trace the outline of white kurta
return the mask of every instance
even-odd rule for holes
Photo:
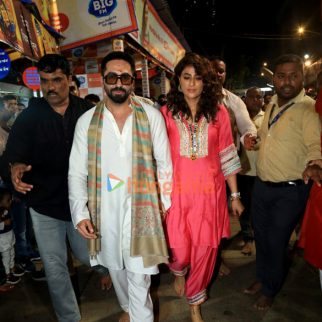
[[[142,257],[130,257],[131,223],[131,197],[132,155],[132,132],[133,112],[127,119],[121,133],[111,112],[105,107],[103,123],[101,146],[101,176],[102,180],[101,199],[101,251],[95,260],[91,260],[92,265],[100,264],[111,269],[120,270],[124,268],[135,273],[150,274],[158,273],[158,267],[144,268]],[[75,226],[82,220],[90,218],[87,206],[88,196],[87,192],[88,156],[87,133],[95,108],[92,108],[78,120],[75,131],[73,145],[70,157],[68,181],[69,181],[69,196],[72,219]],[[172,166],[168,139],[163,117],[160,112],[151,106],[142,103],[149,120],[151,132],[153,151],[156,160],[160,187],[166,187],[166,191],[162,191],[161,198],[166,210],[170,207],[170,194],[169,185],[172,181]]]
[[[253,136],[257,137],[257,130],[250,117],[245,104],[240,97],[229,91],[223,88],[222,91],[223,97],[222,101],[224,105],[232,110],[235,116],[237,127],[238,129],[237,148],[239,148],[239,140],[244,144],[244,139],[247,134],[251,134]]]

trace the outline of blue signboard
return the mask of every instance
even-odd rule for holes
[[[88,12],[98,18],[103,17],[109,16],[117,6],[117,0],[91,0],[88,7]]]
[[[0,49],[0,79],[2,79],[6,77],[9,74],[11,62],[9,57],[7,53],[2,49]]]

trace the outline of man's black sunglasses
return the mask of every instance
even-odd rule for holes
[[[127,73],[124,73],[119,75],[111,72],[104,76],[103,77],[104,80],[106,84],[111,85],[115,85],[116,83],[119,78],[122,84],[123,85],[131,85],[135,77]]]

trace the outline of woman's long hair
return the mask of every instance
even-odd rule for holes
[[[173,116],[177,115],[180,111],[186,118],[192,117],[190,109],[185,99],[183,94],[179,89],[179,79],[184,69],[188,66],[193,66],[197,75],[202,76],[203,86],[203,90],[197,107],[196,118],[195,116],[197,122],[202,115],[205,116],[208,122],[215,119],[218,108],[218,104],[222,94],[221,85],[217,80],[210,61],[206,58],[194,53],[188,53],[179,61],[174,70],[175,74],[171,81],[171,87],[167,97],[167,105]]]

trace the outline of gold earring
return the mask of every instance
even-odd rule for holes
[[[178,86],[178,91],[181,92],[182,92],[182,89],[180,83]]]

